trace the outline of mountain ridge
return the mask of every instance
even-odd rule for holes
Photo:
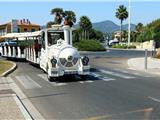
[[[92,27],[96,30],[103,32],[105,32],[112,33],[116,31],[120,31],[120,25],[118,25],[112,21],[110,20],[106,20],[104,21],[92,23]],[[128,30],[128,24],[124,24],[123,26],[122,24],[122,30]],[[136,25],[135,24],[131,24],[131,30],[135,30]],[[79,26],[78,24],[73,27],[77,28],[79,27]]]

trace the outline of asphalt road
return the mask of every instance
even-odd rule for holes
[[[113,57],[111,58],[122,57],[120,58],[124,57],[127,58],[125,57],[129,58],[136,57],[140,57],[145,56],[145,51],[143,50],[129,50],[115,49],[109,48],[107,51],[103,52],[83,52],[85,51],[81,52],[81,55],[85,55],[91,58],[100,57]],[[154,52],[152,51],[148,51],[148,56],[152,56]]]
[[[48,82],[46,78],[46,74],[40,69],[29,64],[25,62],[17,62],[18,68],[15,72],[12,73],[9,77],[16,82],[16,83],[27,97],[41,114],[44,118],[49,119],[76,119],[95,120],[118,119],[160,119],[160,95],[159,91],[160,87],[160,77],[129,69],[126,63],[127,59],[134,56],[142,56],[144,52],[137,52],[117,51],[113,51],[113,55],[112,51],[105,53],[98,53],[90,54],[92,58],[90,62],[92,67],[91,73],[86,80],[82,80],[77,76],[65,77],[58,81],[54,82]],[[100,58],[103,56],[104,58]]]

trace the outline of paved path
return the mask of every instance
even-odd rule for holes
[[[149,57],[147,60],[147,69],[145,69],[145,59],[142,57],[138,58],[133,58],[128,60],[128,64],[131,69],[133,69],[143,71],[154,74],[159,75],[160,75],[160,59],[152,58]]]
[[[3,119],[7,119],[5,120],[12,119],[21,119],[21,120],[25,119],[24,114],[23,116],[23,111],[21,107],[22,107],[20,102],[15,94],[11,89],[8,82],[7,82],[6,78],[2,77],[0,77],[0,118]]]

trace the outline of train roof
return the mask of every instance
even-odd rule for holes
[[[39,36],[41,33],[41,31],[35,31],[37,32],[32,32],[18,33],[9,33],[3,36],[0,37],[4,38],[19,38],[26,37]]]
[[[42,31],[46,31],[44,30],[50,31],[48,30],[55,31],[63,31],[65,27],[68,28],[70,28],[72,31],[76,29],[72,28],[68,27],[70,26],[56,25],[52,25],[52,27],[50,28],[44,29],[39,31],[31,32],[17,33],[8,33],[2,36],[1,35],[1,39],[11,38],[9,39],[18,38],[22,38],[29,37],[40,36]]]

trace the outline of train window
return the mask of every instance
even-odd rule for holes
[[[51,45],[57,44],[57,40],[62,39],[64,40],[64,33],[62,32],[48,32],[48,43],[49,47]]]

